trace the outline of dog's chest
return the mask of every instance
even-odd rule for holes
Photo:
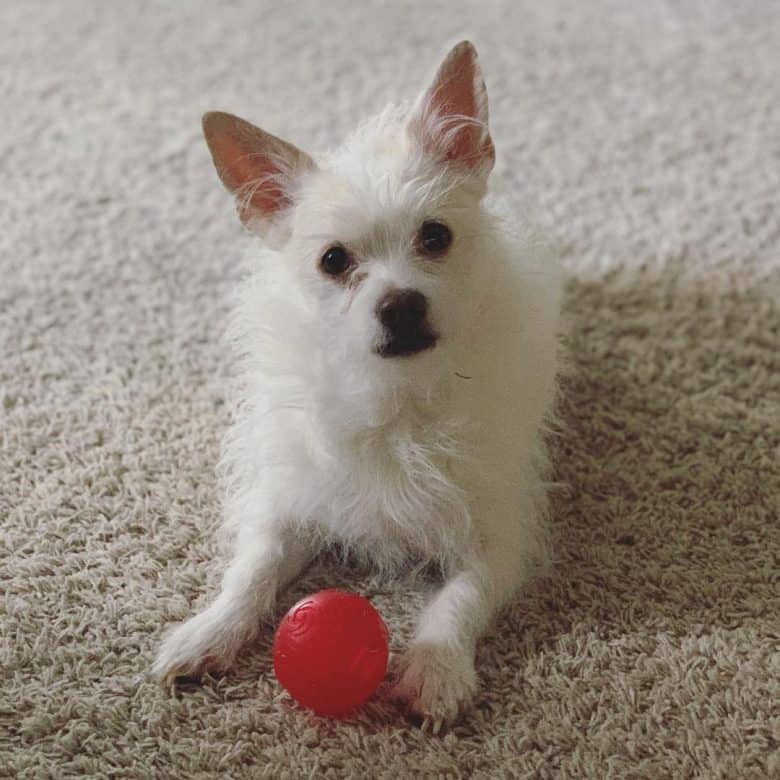
[[[373,553],[392,558],[411,553],[438,556],[446,554],[449,549],[462,543],[469,526],[468,499],[457,480],[457,442],[448,426],[403,424],[363,432],[342,445],[324,481],[328,498],[327,524],[332,532],[346,541],[371,545]]]

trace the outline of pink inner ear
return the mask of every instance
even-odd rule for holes
[[[434,114],[439,117],[453,117],[453,122],[457,122],[460,117],[474,118],[477,114],[477,107],[473,89],[469,86],[473,83],[473,73],[466,73],[462,75],[456,73],[450,81],[440,86],[432,96],[433,110]],[[479,130],[474,125],[464,124],[450,137],[445,151],[446,159],[453,161],[461,161],[466,162],[475,156]]]
[[[203,119],[204,134],[220,177],[227,188],[235,195],[241,219],[246,222],[255,217],[271,218],[290,205],[291,197],[288,187],[292,186],[292,179],[304,168],[313,168],[314,164],[310,157],[292,145],[256,127],[243,119],[224,112],[208,112]]]
[[[269,157],[267,149],[261,150],[247,138],[238,138],[231,134],[226,133],[214,141],[214,153],[220,168],[220,173],[226,185],[236,194],[243,218],[253,210],[269,217],[288,204],[288,199],[278,180],[281,170]]]
[[[446,160],[472,167],[494,162],[494,148],[487,129],[487,99],[473,45],[464,42],[453,49],[443,63],[431,87],[425,95],[421,108],[422,115],[417,130],[422,132],[422,141],[425,148],[442,155]]]

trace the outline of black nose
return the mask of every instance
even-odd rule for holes
[[[418,291],[409,289],[393,290],[387,293],[379,300],[376,310],[380,322],[391,332],[408,331],[416,331],[425,319],[428,311],[428,303],[426,297]]]

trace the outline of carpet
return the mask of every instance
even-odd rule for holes
[[[765,778],[778,775],[780,456],[780,9],[770,2],[509,2],[142,2],[5,2],[0,7],[0,400],[0,777],[394,778],[421,777]],[[205,603],[217,579],[219,500],[214,471],[229,412],[226,394],[232,365],[221,341],[242,254],[248,246],[200,138],[199,117],[207,109],[231,110],[312,151],[334,143],[362,117],[422,88],[448,44],[467,35],[478,45],[489,89],[498,170],[530,214],[559,241],[566,268],[567,363],[554,448],[553,525],[556,565],[503,615],[479,648],[481,691],[472,712],[438,737],[411,724],[380,698],[346,721],[322,721],[295,707],[276,684],[269,659],[270,627],[227,676],[173,694],[146,677],[163,628]],[[326,584],[357,589],[371,597],[391,628],[393,649],[402,649],[425,593],[413,582],[388,583],[323,560],[285,596],[282,606]]]

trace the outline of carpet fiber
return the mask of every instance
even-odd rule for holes
[[[255,2],[4,2],[0,8],[0,264],[0,777],[430,777],[763,778],[777,773],[779,677],[778,596],[780,408],[780,216],[780,12],[775,2],[666,2]],[[217,580],[219,499],[213,471],[230,410],[226,395],[231,367],[221,341],[246,239],[213,170],[198,127],[203,110],[229,109],[312,151],[337,141],[360,118],[423,87],[448,44],[467,34],[480,50],[490,95],[499,169],[531,214],[560,240],[567,271],[568,352],[555,453],[554,531],[557,565],[498,622],[478,651],[482,690],[471,713],[438,737],[416,727],[380,698],[347,722],[325,722],[295,708],[275,683],[269,659],[270,628],[227,677],[173,695],[146,677],[162,629],[203,604]],[[323,561],[283,601],[331,584],[365,591],[386,617],[396,651],[404,646],[425,593],[412,582],[386,583]]]

